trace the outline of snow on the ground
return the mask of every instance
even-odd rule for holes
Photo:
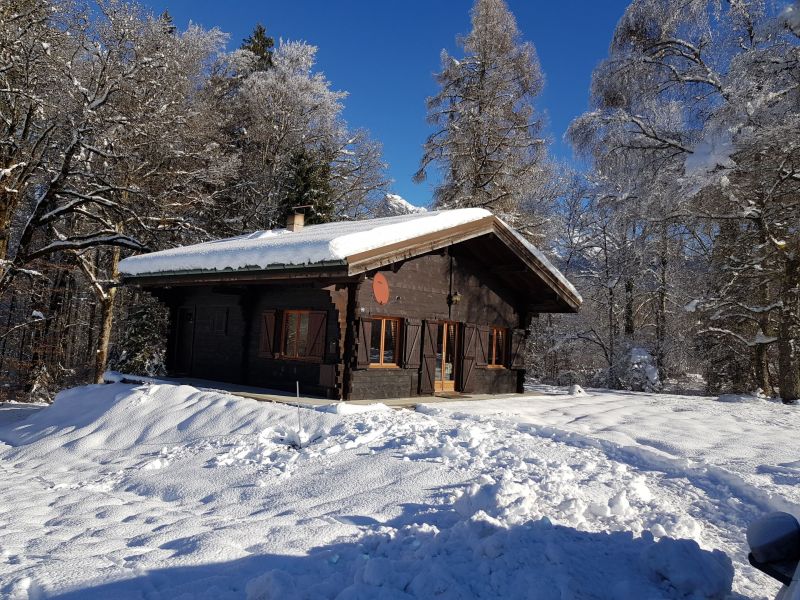
[[[773,596],[776,585],[746,564],[744,526],[780,500],[777,482],[772,499],[754,488],[743,475],[722,465],[711,470],[711,433],[730,426],[728,436],[747,431],[754,437],[737,442],[763,450],[771,430],[764,413],[745,426],[749,415],[692,425],[689,435],[708,429],[704,457],[646,450],[621,438],[638,401],[654,421],[642,416],[638,431],[653,441],[680,437],[665,431],[669,418],[682,400],[664,397],[660,413],[646,394],[608,395],[616,410],[585,407],[586,429],[565,414],[577,403],[605,402],[601,394],[430,405],[418,412],[377,407],[329,413],[259,402],[183,386],[114,384],[63,391],[51,407],[28,409],[26,417],[16,405],[0,407],[0,597],[20,599],[327,598],[757,598]],[[729,410],[751,405],[713,404]],[[720,457],[730,455],[720,441]]]
[[[437,406],[477,416],[501,417],[532,425],[542,435],[553,434],[561,439],[569,438],[559,433],[570,432],[574,441],[589,438],[606,440],[622,448],[629,454],[638,454],[643,462],[660,458],[677,459],[677,469],[685,464],[700,469],[705,469],[734,487],[741,480],[741,492],[759,496],[776,507],[800,505],[800,449],[796,434],[800,427],[800,412],[796,407],[769,400],[759,395],[727,395],[717,398],[602,390],[580,391],[572,395],[563,388],[535,385],[530,395],[512,399],[449,403]]]

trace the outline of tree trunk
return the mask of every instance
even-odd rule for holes
[[[665,358],[666,354],[667,322],[668,267],[666,232],[662,232],[663,245],[662,252],[659,262],[659,284],[657,296],[656,317],[656,328],[655,361],[661,381],[666,378]]]
[[[11,235],[11,221],[13,205],[9,193],[0,192],[0,266],[6,260],[8,255],[9,239]]]
[[[778,381],[782,400],[786,403],[796,403],[800,396],[800,257],[787,258],[781,285],[781,293],[782,307],[780,311],[780,323],[778,335],[778,351],[779,355],[778,366]]]
[[[756,344],[754,348],[754,366],[756,382],[757,386],[766,394],[771,394],[771,386],[769,372],[769,367],[768,344]]]
[[[109,349],[113,324],[114,306],[117,291],[117,287],[113,285],[105,290],[105,294],[100,300],[100,328],[97,341],[95,361],[95,383],[103,383],[103,376],[108,361]],[[115,281],[118,275],[118,265],[120,258],[120,248],[114,247],[111,253],[110,280]]]
[[[114,299],[116,295],[116,288],[112,288],[107,291],[107,296],[100,301],[100,328],[98,336],[95,360],[95,383],[103,383],[103,377],[108,359],[109,350],[113,320]]]
[[[624,325],[624,333],[632,342],[635,331],[634,316],[634,284],[632,279],[626,279],[625,284],[625,302]]]
[[[770,378],[769,363],[769,345],[756,343],[753,349],[753,368],[757,385],[766,395],[774,392]],[[760,305],[767,306],[772,300],[774,289],[769,280],[765,280],[762,285],[757,286],[757,297]],[[757,320],[760,331],[764,336],[770,336],[770,313],[766,311],[760,313]],[[759,243],[765,247],[769,241],[767,230],[763,219],[759,218],[756,222],[759,234]],[[759,198],[760,202],[763,208],[763,199]],[[763,214],[763,210],[758,213]]]
[[[6,357],[6,347],[9,335],[17,298],[17,294],[12,294],[10,299],[5,327],[3,331],[2,346],[0,349],[0,372],[4,372],[3,369],[5,365]]]
[[[619,387],[617,373],[616,342],[618,335],[618,328],[616,319],[614,314],[615,302],[615,297],[613,288],[609,285],[608,290],[608,304],[607,321],[609,344],[609,367],[607,381],[607,386],[611,389],[615,389]]]

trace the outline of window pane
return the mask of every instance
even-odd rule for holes
[[[369,361],[373,364],[379,364],[380,362],[381,325],[382,325],[381,320],[375,319],[371,320],[372,325],[370,340]]]
[[[307,356],[308,331],[309,327],[309,313],[305,312],[297,315],[299,323],[299,329],[297,337],[297,351],[296,356],[301,357]]]
[[[297,338],[297,323],[298,313],[286,313],[284,336],[284,346],[283,351],[286,356],[296,356]]]
[[[386,319],[385,324],[384,351],[383,356],[383,363],[388,364],[395,364],[396,362],[395,354],[397,335],[397,331],[398,321],[391,319]]]
[[[505,330],[501,329],[496,330],[496,344],[495,365],[503,365],[505,362]]]

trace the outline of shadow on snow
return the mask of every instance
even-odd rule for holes
[[[341,515],[340,520],[369,528],[359,539],[332,543],[312,549],[306,556],[257,554],[226,562],[188,566],[176,566],[142,572],[130,578],[77,588],[48,597],[64,600],[242,599],[254,600],[308,598],[371,599],[434,598],[528,598],[545,599],[570,598],[601,599],[636,598],[743,598],[730,595],[733,569],[730,559],[722,552],[701,550],[694,541],[663,538],[657,542],[648,534],[636,538],[629,532],[587,532],[552,524],[546,519],[507,527],[482,511],[461,519],[451,510],[422,514],[419,505],[407,505],[404,513],[381,530],[370,516]],[[184,543],[191,547],[191,539],[170,541],[169,546],[180,557]]]

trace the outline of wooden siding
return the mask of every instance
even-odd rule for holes
[[[335,371],[339,358],[339,321],[330,293],[321,287],[311,284],[304,285],[297,283],[291,286],[265,286],[255,289],[254,316],[259,318],[264,311],[276,310],[275,342],[276,356],[269,358],[260,354],[260,329],[254,329],[248,349],[247,384],[255,386],[294,390],[296,382],[300,383],[300,394],[312,394],[336,397],[335,385],[337,378],[331,376],[331,370]],[[322,311],[326,312],[323,356],[321,360],[307,359],[285,359],[279,355],[282,344],[282,320],[284,310],[299,310]]]
[[[169,363],[171,372],[201,378],[279,389],[295,390],[296,381],[300,383],[300,394],[320,395],[333,398],[340,397],[342,374],[342,350],[339,343],[340,321],[334,299],[343,293],[346,298],[346,290],[336,291],[336,285],[324,290],[320,285],[308,284],[256,286],[224,289],[207,287],[182,288],[180,297],[173,299],[176,316],[183,309],[193,309],[196,316],[191,344],[192,355],[188,372],[177,373],[175,351],[180,341],[175,338],[180,334],[172,330]],[[263,313],[275,310],[276,319],[274,333],[276,353],[281,345],[281,329],[283,310],[300,309],[325,312],[325,326],[321,360],[305,359],[287,360],[277,355],[270,357],[261,352]]]
[[[459,336],[471,341],[468,349],[457,349],[456,372],[457,390],[469,393],[503,393],[521,391],[523,369],[489,368],[482,353],[483,336],[490,326],[508,328],[508,339],[521,340],[519,329],[523,329],[533,300],[537,299],[538,289],[514,287],[514,282],[520,275],[491,238],[483,237],[380,268],[389,285],[389,302],[381,306],[372,295],[372,277],[378,270],[338,281],[329,278],[211,285],[184,285],[156,291],[160,298],[171,307],[169,370],[176,372],[175,349],[181,345],[176,323],[180,315],[193,310],[190,368],[183,375],[292,391],[299,380],[301,394],[350,399],[380,399],[430,393],[420,381],[422,344],[426,338],[426,322],[451,321],[462,324]],[[360,329],[362,320],[381,316],[402,318],[401,338],[406,338],[405,324],[410,323],[417,348],[400,347],[402,359],[399,367],[375,368],[357,360],[365,355]],[[321,359],[286,359],[280,355],[283,315],[286,310],[322,311],[325,315],[325,335]],[[265,312],[274,318],[272,356],[263,348],[262,331]],[[469,372],[460,372],[463,353]],[[456,293],[460,299],[456,304],[447,301]],[[522,367],[518,360],[513,366]]]
[[[238,295],[214,293],[210,288],[193,288],[183,298],[178,307],[178,313],[183,309],[192,309],[194,313],[193,337],[189,341],[192,348],[191,358],[187,359],[184,355],[186,351],[186,345],[181,343],[184,339],[173,339],[171,366],[182,363],[176,359],[175,353],[179,351],[188,369],[186,375],[227,382],[240,382],[242,378],[242,349],[241,340],[245,332],[246,325],[243,319]],[[191,335],[190,331],[178,333]]]
[[[389,302],[385,305],[378,304],[372,293],[371,277],[375,272],[368,273],[366,279],[358,287],[355,313],[358,318],[389,316],[407,319],[433,321],[447,320],[472,325],[491,325],[513,329],[520,326],[522,317],[513,293],[487,266],[471,254],[458,247],[453,247],[424,255],[380,269],[389,283]],[[413,396],[420,393],[421,367],[390,369],[362,368],[353,360],[352,365],[351,384],[348,388],[348,399],[384,398]],[[506,369],[490,369],[474,366],[469,377],[468,392],[481,393],[493,392],[502,393],[517,391],[517,371]],[[453,305],[448,304],[448,296],[457,292],[461,300]]]
[[[393,268],[389,267],[380,270],[389,282],[389,303],[383,306],[378,304],[373,297],[370,276],[360,287],[357,299],[360,316],[380,315],[418,318],[429,320],[449,320],[484,325],[492,325],[513,328],[519,325],[519,317],[513,294],[488,269],[467,255],[461,255],[454,249],[452,259],[453,281],[450,285],[451,257],[445,251],[430,254],[411,259]],[[458,304],[448,305],[448,296],[452,291],[460,294],[461,298]]]

